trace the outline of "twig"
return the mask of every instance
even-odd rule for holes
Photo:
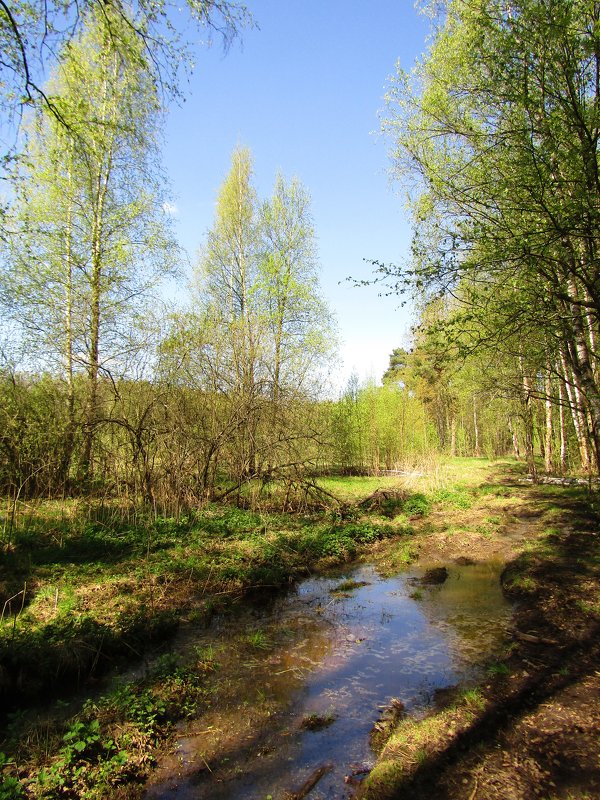
[[[473,790],[469,796],[468,800],[474,800],[478,787],[478,779],[476,776]]]

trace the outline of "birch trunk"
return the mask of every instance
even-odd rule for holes
[[[545,470],[547,474],[554,474],[554,452],[553,429],[553,413],[552,390],[552,385],[550,371],[548,366],[545,378]]]

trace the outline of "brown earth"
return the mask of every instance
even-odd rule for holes
[[[591,800],[600,796],[600,539],[593,498],[580,491],[543,486],[525,487],[506,481],[506,497],[500,492],[469,510],[431,514],[423,524],[428,529],[418,548],[421,562],[499,557],[509,562],[502,579],[506,592],[516,600],[511,639],[504,662],[491,666],[488,680],[471,694],[445,692],[436,709],[423,721],[403,720],[382,751],[379,762],[359,792],[359,796],[376,800],[409,798],[413,800],[528,800]]]

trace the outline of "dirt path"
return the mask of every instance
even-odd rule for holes
[[[501,491],[471,509],[430,516],[422,526],[429,526],[428,535],[420,539],[420,558],[435,561],[499,556],[509,562],[503,577],[504,589],[517,600],[512,641],[503,662],[491,666],[488,681],[467,694],[445,693],[435,710],[423,721],[405,720],[397,728],[382,751],[379,763],[358,794],[371,800],[389,798],[419,800],[532,800],[589,800],[600,797],[600,641],[600,540],[594,506],[582,492],[554,487],[523,487],[507,482],[504,500]]]

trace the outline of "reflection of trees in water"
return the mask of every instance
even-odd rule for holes
[[[449,566],[447,580],[441,585],[423,587],[419,603],[429,622],[448,636],[451,655],[463,662],[473,663],[497,650],[504,638],[506,624],[510,618],[511,606],[504,596],[500,584],[500,576],[503,566],[499,561],[462,566]]]
[[[254,653],[231,647],[228,656],[220,653],[219,694],[211,713],[197,722],[204,735],[195,743],[212,767],[227,758],[222,785],[207,773],[201,787],[189,781],[189,797],[216,800],[234,797],[238,800],[283,793],[306,778],[307,774],[325,760],[337,766],[320,780],[317,792],[338,796],[350,764],[370,759],[369,732],[382,706],[398,696],[409,711],[431,702],[436,690],[468,677],[469,667],[487,657],[499,641],[511,608],[502,595],[499,582],[501,565],[480,564],[466,567],[448,567],[448,578],[442,585],[421,587],[419,600],[411,599],[407,573],[382,580],[368,565],[351,572],[354,579],[364,578],[363,584],[347,595],[330,593],[340,580],[322,578],[310,579],[289,594],[246,615],[242,614],[219,631],[222,640],[232,643],[252,629],[261,629],[272,648]],[[335,721],[321,731],[303,731],[300,721],[310,714],[335,716]],[[206,732],[212,726],[216,732],[209,751]],[[244,764],[243,775],[234,773],[238,764]],[[269,756],[258,759],[250,755],[260,751]],[[186,797],[179,778],[178,796]],[[244,725],[240,725],[240,708],[244,708]]]

